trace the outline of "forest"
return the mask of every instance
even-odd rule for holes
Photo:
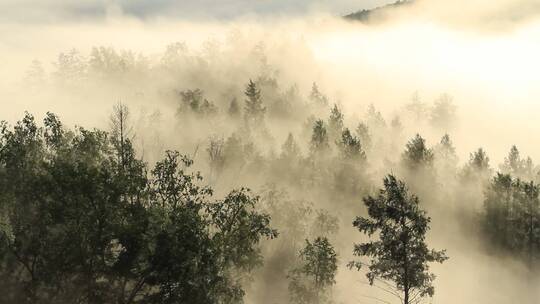
[[[536,76],[522,71],[536,69],[536,44],[529,38],[536,26],[513,31],[508,20],[520,19],[521,10],[499,23],[483,23],[486,12],[433,13],[428,0],[402,1],[340,17],[314,14],[290,20],[262,14],[237,21],[175,21],[128,16],[112,8],[105,22],[87,21],[18,27],[0,18],[0,33],[20,32],[0,40],[0,59],[5,65],[0,80],[0,304],[185,304],[304,304],[537,303],[540,278],[540,167],[534,160],[540,153],[534,137],[537,133]],[[487,5],[478,0],[474,8]]]
[[[453,260],[446,248],[459,249],[454,233],[475,241],[485,254],[496,257],[510,256],[527,267],[530,276],[536,276],[540,254],[540,223],[539,170],[530,157],[522,157],[517,147],[513,145],[503,163],[495,167],[483,147],[471,152],[468,161],[459,163],[450,133],[457,121],[456,107],[451,96],[443,93],[432,103],[423,102],[416,92],[396,116],[387,121],[372,103],[361,118],[354,121],[314,83],[304,94],[294,85],[282,87],[259,49],[262,74],[241,84],[240,89],[212,93],[222,98],[211,99],[201,88],[158,90],[162,101],[174,109],[170,116],[131,108],[128,101],[111,102],[107,127],[103,129],[66,126],[58,114],[47,112],[40,121],[29,111],[14,123],[2,122],[0,130],[0,171],[2,211],[1,263],[3,303],[243,303],[247,298],[258,303],[341,303],[345,297],[334,293],[338,273],[349,272],[360,280],[355,289],[364,290],[364,302],[421,303],[435,294],[436,275],[430,266]],[[38,61],[32,64],[25,81],[34,92],[54,88],[71,94],[106,84],[122,86],[124,81],[176,69],[176,64],[199,66],[204,58],[184,58],[181,45],[171,45],[156,66],[139,62],[131,53],[119,53],[109,48],[93,48],[87,60],[76,51],[59,54],[56,69],[47,77]],[[443,133],[439,141],[431,144],[419,133],[407,139],[404,130],[423,120],[427,129]],[[178,152],[162,134],[180,143]],[[135,93],[134,98],[146,99],[143,91]],[[437,240],[430,237],[430,228],[438,235]]]

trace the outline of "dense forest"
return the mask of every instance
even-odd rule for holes
[[[307,89],[282,78],[280,71],[269,62],[262,44],[255,45],[242,60],[227,62],[230,54],[209,43],[201,53],[190,52],[186,44],[176,43],[155,59],[106,47],[95,47],[86,56],[75,50],[60,54],[49,72],[39,61],[33,62],[23,82],[30,99],[54,99],[75,108],[82,102],[104,106],[107,123],[83,128],[75,121],[64,123],[61,112],[33,113],[31,108],[17,120],[0,123],[0,263],[2,303],[424,303],[450,287],[436,283],[444,278],[455,259],[482,257],[494,262],[488,267],[496,269],[506,263],[522,266],[522,284],[536,284],[540,251],[540,169],[511,143],[504,163],[494,165],[480,143],[465,161],[459,161],[452,135],[459,122],[458,108],[451,95],[443,94],[429,103],[415,92],[404,105],[390,113],[380,112],[376,102],[365,102],[361,115],[346,113],[340,101],[327,95],[323,87],[312,81]],[[534,303],[535,295],[521,294],[522,303]],[[439,142],[429,142],[423,134],[439,134]]]

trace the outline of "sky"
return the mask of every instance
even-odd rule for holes
[[[0,22],[52,22],[82,20],[93,20],[103,18],[111,14],[121,14],[127,16],[131,16],[143,19],[150,19],[162,17],[188,20],[207,19],[225,20],[253,14],[260,15],[299,15],[308,14],[314,11],[320,11],[337,15],[342,15],[362,9],[380,6],[393,1],[391,0],[76,0],[1,0],[0,5],[0,16]]]

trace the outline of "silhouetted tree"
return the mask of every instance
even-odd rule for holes
[[[263,121],[266,110],[263,104],[260,91],[257,86],[251,79],[248,84],[244,93],[247,98],[245,101],[245,110],[244,114],[246,122],[253,123],[253,126],[257,126],[259,124]]]
[[[484,230],[488,237],[489,243],[494,247],[500,250],[508,252],[520,257],[526,261],[531,269],[540,257],[540,200],[539,195],[540,187],[532,181],[528,182],[524,182],[517,178],[513,178],[508,174],[497,173],[487,188],[484,203],[483,222]]]
[[[353,224],[361,232],[371,237],[376,235],[378,239],[355,245],[354,254],[359,257],[370,257],[369,263],[359,260],[351,262],[349,266],[359,270],[366,266],[368,271],[366,275],[371,285],[381,282],[390,285],[394,290],[388,291],[400,298],[403,304],[414,303],[424,296],[433,296],[434,290],[432,283],[435,277],[429,270],[428,262],[444,262],[447,258],[444,251],[429,250],[426,243],[425,238],[429,228],[430,219],[420,207],[418,198],[414,195],[409,194],[406,186],[403,182],[396,179],[392,174],[384,178],[384,187],[376,197],[369,196],[363,199],[368,211],[369,217],[357,217]],[[394,286],[386,282],[393,282]]]
[[[202,175],[189,171],[193,161],[177,152],[167,152],[165,158],[158,162],[148,176],[145,162],[137,158],[129,140],[124,140],[126,133],[120,130],[127,115],[124,107],[119,107],[114,120],[117,126],[114,137],[98,130],[66,130],[57,117],[48,113],[43,127],[38,127],[29,113],[11,129],[4,123],[0,123],[0,251],[1,298],[0,303],[136,303],[231,303],[240,301],[244,293],[236,274],[250,271],[260,264],[259,244],[262,239],[278,236],[270,226],[270,217],[256,209],[258,198],[245,189],[231,191],[224,200],[211,201],[212,189],[201,185]]]
[[[366,156],[362,148],[360,140],[356,137],[351,134],[350,130],[346,128],[342,132],[340,141],[337,143],[341,153],[342,157],[347,160],[365,160]]]
[[[402,156],[402,159],[406,167],[414,170],[420,168],[424,168],[432,165],[433,157],[433,151],[427,147],[425,139],[418,134],[407,143],[405,151]]]

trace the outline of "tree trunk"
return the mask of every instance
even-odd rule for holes
[[[405,287],[404,294],[404,304],[409,304],[409,288],[407,287]]]

